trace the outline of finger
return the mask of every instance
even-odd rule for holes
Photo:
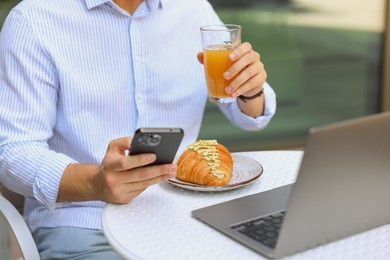
[[[263,64],[259,62],[256,63],[252,64],[251,64],[242,70],[236,77],[227,87],[225,91],[229,94],[230,94],[235,91],[239,88],[246,82],[250,79],[257,75],[262,73],[265,72]],[[257,86],[260,84],[258,82]],[[263,83],[262,81],[261,84]]]
[[[112,192],[115,197],[119,196],[124,193],[126,193],[131,189],[141,189],[147,186],[139,186],[135,188],[130,185],[124,192],[123,187],[135,183],[140,183],[146,181],[152,180],[156,178],[168,179],[176,176],[177,169],[177,165],[173,164],[167,164],[165,165],[161,165],[142,167],[135,168],[130,170],[122,171],[107,171],[107,174],[104,174],[103,177],[104,186],[108,188],[108,190]]]
[[[259,92],[260,87],[262,86],[265,81],[264,78],[266,77],[262,74],[260,74],[253,77],[240,86],[235,92],[231,93],[232,98],[233,97],[237,97],[241,95],[247,96],[251,96]]]
[[[171,178],[175,176],[176,176],[176,172],[173,176],[173,174],[167,174],[159,175],[155,177],[147,179],[143,179],[140,181],[135,182],[133,181],[121,185],[120,189],[117,189],[111,194],[110,199],[111,197],[111,202],[116,203],[127,203],[133,199],[141,193],[146,189],[151,186],[161,182],[166,181]]]
[[[153,162],[157,159],[157,156],[155,154],[151,153],[146,153],[144,154],[130,155],[126,157],[124,162],[125,164],[125,169],[127,170],[136,168],[140,167],[145,166]]]
[[[128,171],[124,174],[125,178],[124,182],[129,183],[137,182],[141,182],[154,179],[156,178],[159,179],[164,178],[162,179],[167,179],[175,177],[177,173],[177,165],[175,164],[164,164],[162,165],[156,165],[138,168],[130,171]]]
[[[260,86],[265,82],[266,76],[267,75],[264,69],[264,65],[260,62],[258,62],[248,66],[239,73],[234,80],[230,82],[228,86],[225,88],[225,92],[231,95],[232,93],[237,91],[241,86],[249,80],[257,75],[262,75],[262,78],[264,78],[264,81],[257,82],[254,87]]]
[[[110,152],[118,152],[122,154],[127,150],[129,149],[132,139],[132,137],[124,137],[116,139],[115,139],[110,142],[107,149],[107,153]]]
[[[231,79],[237,75],[243,70],[250,65],[256,63],[261,63],[260,61],[260,57],[259,53],[255,52],[249,52],[251,53],[247,53],[233,64],[223,75],[223,77],[227,80]]]
[[[101,167],[104,172],[110,171],[121,172],[147,165],[155,161],[156,159],[156,155],[150,153],[146,154],[130,155],[129,156],[123,155],[111,154],[107,153],[101,164]]]
[[[171,178],[169,175],[160,175],[162,176],[153,177],[155,178],[145,180],[138,182],[131,182],[126,185],[126,187],[128,190],[130,192],[144,190],[151,186],[159,183],[163,181],[166,181]]]
[[[235,61],[239,59],[245,55],[245,54],[250,52],[252,51],[252,47],[250,43],[246,42],[244,42],[232,51],[233,52],[229,54],[229,58],[231,61]]]
[[[176,176],[177,169],[177,165],[173,164],[164,164],[166,165],[161,165],[145,167],[138,168],[124,172],[111,174],[105,177],[107,186],[112,188],[105,189],[106,195],[104,201],[114,203],[121,203],[119,204],[127,203],[133,199],[137,196],[148,187],[156,184],[162,181],[165,181]]]
[[[198,61],[202,64],[204,64],[204,57],[203,52],[199,52],[197,55],[197,57]]]

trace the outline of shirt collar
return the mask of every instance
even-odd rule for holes
[[[100,5],[102,5],[108,2],[111,2],[111,0],[85,0],[87,8],[90,9],[91,9]]]
[[[150,9],[150,10],[154,10],[160,8],[164,7],[163,6],[163,4],[164,0],[145,0],[147,3]]]
[[[88,9],[91,9],[100,5],[102,5],[108,2],[112,2],[112,0],[85,0],[86,4]],[[163,1],[165,0],[145,0],[150,9],[150,10],[154,10],[158,8],[162,8],[163,6]]]

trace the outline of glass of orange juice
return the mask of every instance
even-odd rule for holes
[[[209,97],[209,101],[216,103],[228,103],[234,101],[235,99],[225,92],[225,88],[235,79],[225,80],[223,75],[233,63],[227,56],[237,47],[241,44],[241,25],[226,24],[221,25],[211,25],[200,27],[204,59],[204,67]]]

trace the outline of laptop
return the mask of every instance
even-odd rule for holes
[[[192,216],[268,258],[279,258],[290,255],[380,226],[390,223],[390,112],[384,112],[311,129],[305,143],[305,150],[295,184],[288,185],[192,211]]]

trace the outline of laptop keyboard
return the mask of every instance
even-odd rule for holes
[[[276,243],[284,216],[285,215],[285,211],[280,212],[258,218],[232,225],[231,228],[273,249],[276,247]]]

